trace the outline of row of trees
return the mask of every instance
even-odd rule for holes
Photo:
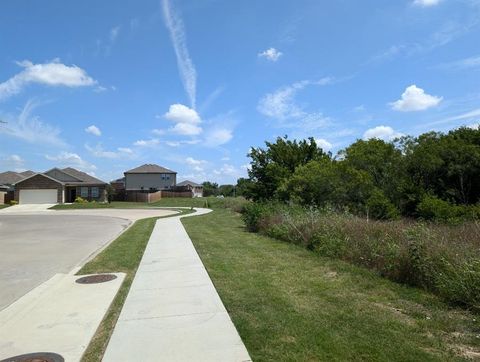
[[[329,205],[339,209],[347,209],[355,213],[366,214],[376,218],[393,218],[401,214],[407,216],[422,216],[426,213],[435,213],[437,209],[458,214],[467,213],[474,209],[468,207],[480,203],[480,129],[460,128],[447,133],[429,132],[416,137],[406,136],[391,142],[386,142],[378,139],[358,140],[340,152],[335,157],[319,148],[313,139],[298,141],[279,137],[274,143],[266,142],[266,148],[253,148],[249,154],[252,161],[248,179],[239,179],[236,193],[256,201],[273,200],[287,201],[308,205],[324,206]]]

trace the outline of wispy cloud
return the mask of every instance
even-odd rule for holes
[[[75,65],[70,66],[60,63],[60,59],[54,59],[51,63],[35,64],[28,60],[22,61],[17,63],[23,70],[6,81],[0,84],[0,100],[10,97],[19,93],[27,86],[32,83],[41,84],[49,86],[63,86],[72,88],[75,87],[91,86],[98,83],[87,74],[85,70]]]
[[[317,85],[321,86],[331,84],[335,81],[330,77],[326,77],[319,80],[305,80],[294,83],[288,86],[282,87],[271,93],[266,94],[258,103],[257,109],[261,114],[277,121],[280,127],[295,128],[300,128],[311,131],[325,126],[331,121],[329,117],[324,116],[321,112],[315,112],[307,111],[304,105],[300,105],[296,100],[297,93],[308,86]]]
[[[89,144],[85,144],[86,150],[90,152],[93,156],[100,158],[115,159],[130,159],[135,157],[135,153],[131,148],[125,147],[120,147],[113,151],[105,150],[101,144],[97,144],[96,146],[90,146]]]
[[[58,128],[41,121],[39,117],[32,115],[33,111],[39,105],[30,99],[25,105],[18,116],[5,116],[1,118],[6,120],[7,124],[0,127],[0,132],[7,135],[18,138],[30,143],[35,143],[44,145],[65,146],[65,142],[61,139],[60,135],[61,131]]]
[[[49,155],[45,155],[46,160],[55,161],[55,166],[69,167],[73,167],[78,169],[89,173],[93,173],[97,168],[96,166],[81,158],[78,154],[64,151],[63,151],[58,154],[53,156]]]
[[[450,69],[457,70],[466,69],[479,68],[480,70],[480,55],[476,55],[478,56],[474,56],[447,63],[440,64],[437,68],[446,69]]]
[[[415,6],[426,7],[432,7],[439,4],[442,0],[414,0],[412,4]]]
[[[178,68],[183,85],[190,101],[191,108],[196,108],[196,80],[197,76],[195,67],[190,57],[187,46],[185,29],[183,21],[178,15],[172,5],[170,0],[163,0],[162,5],[165,24],[169,31],[171,40],[176,54]]]
[[[26,170],[24,166],[25,164],[25,160],[20,156],[16,154],[10,154],[12,155],[5,156],[0,158],[0,167],[3,169],[12,170],[16,172],[22,172]]]
[[[480,23],[479,10],[474,7],[471,12],[472,14],[471,18],[460,21],[453,20],[445,23],[436,31],[430,34],[427,38],[422,41],[399,44],[395,44],[375,55],[370,59],[368,63],[377,63],[394,59],[398,57],[411,57],[430,52],[436,49],[447,45],[459,38],[467,34]]]

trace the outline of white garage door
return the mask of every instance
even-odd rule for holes
[[[19,197],[19,204],[36,204],[57,203],[57,189],[40,189],[36,190],[20,190]]]

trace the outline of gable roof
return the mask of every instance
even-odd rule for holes
[[[25,177],[28,177],[36,173],[30,170],[28,170],[26,171],[19,173]]]
[[[43,173],[33,173],[33,174],[27,177],[26,177],[19,181],[14,184],[16,185],[34,177],[38,176],[47,178],[58,183],[63,185],[64,184],[63,182]]]
[[[19,181],[27,177],[28,176],[23,175],[20,173],[15,172],[11,171],[5,171],[7,172],[0,173],[0,184],[6,184],[6,185],[10,184],[14,184]]]
[[[189,185],[195,187],[203,187],[203,185],[187,180],[183,181],[179,183],[178,182],[176,186],[185,186]]]
[[[128,174],[147,173],[169,173],[176,174],[176,172],[163,167],[155,164],[145,164],[143,165],[138,167],[124,172],[124,174]]]
[[[70,167],[68,167],[61,170],[62,171],[73,177],[78,179],[83,183],[101,184],[105,184],[105,182],[98,179],[84,172],[75,169]]]

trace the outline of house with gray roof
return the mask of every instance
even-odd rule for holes
[[[106,202],[106,183],[88,174],[70,167],[61,169],[59,168],[54,168],[43,173],[34,173],[14,183],[15,192],[14,199],[21,204],[57,203],[74,202],[77,197],[81,197],[89,201]]]
[[[188,190],[192,192],[192,197],[203,197],[203,185],[194,182],[192,181],[186,180],[177,184],[177,187],[186,188],[184,189]]]
[[[176,172],[161,166],[154,164],[146,164],[124,172],[125,178],[125,188],[127,195],[137,193],[135,192],[150,193],[165,190],[170,190],[176,186]]]

